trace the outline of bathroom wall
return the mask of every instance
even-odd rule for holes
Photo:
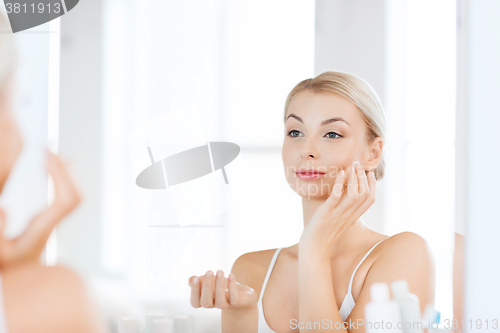
[[[457,232],[464,234],[464,264],[463,279],[464,283],[463,316],[465,332],[493,332],[499,330],[492,325],[500,312],[500,307],[497,301],[500,296],[500,289],[497,284],[500,279],[500,267],[496,262],[496,254],[500,252],[500,243],[498,237],[500,226],[497,209],[499,194],[500,181],[496,174],[495,168],[500,162],[500,141],[497,134],[500,115],[498,108],[500,101],[500,66],[498,60],[500,56],[500,40],[497,35],[500,30],[500,2],[488,0],[460,0],[458,22],[459,53],[458,74],[457,163],[460,171],[457,175],[457,202],[462,203],[457,208]]]

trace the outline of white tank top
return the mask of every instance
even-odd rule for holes
[[[264,315],[262,303],[263,296],[269,279],[280,251],[284,248],[278,248],[275,252],[270,264],[264,281],[261,290],[258,302],[257,304],[259,313],[258,322],[258,333],[276,333],[268,325]],[[339,310],[340,315],[343,321],[345,321],[351,312],[355,305],[351,290],[353,278],[358,268],[365,259],[369,254],[379,243],[384,240],[381,240],[372,247],[365,255],[358,264],[355,269],[351,276],[348,288],[347,294],[346,294]]]

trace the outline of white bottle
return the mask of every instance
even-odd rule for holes
[[[420,304],[418,296],[409,292],[409,287],[407,281],[403,279],[399,279],[401,280],[396,280],[391,283],[391,288],[394,298],[400,307],[404,333],[423,333],[423,326],[421,322],[421,315]]]
[[[428,303],[424,310],[422,314],[422,323],[423,327],[428,329],[428,333],[431,333],[431,331],[439,326],[440,318],[440,312],[436,310],[435,311],[434,304],[432,303]]]
[[[174,321],[175,333],[193,333],[195,332],[194,327],[194,318],[193,316],[185,315],[175,316]]]
[[[389,287],[387,283],[382,282],[372,283],[370,290],[371,301],[365,305],[365,333],[403,333],[402,329],[397,326],[401,327],[401,316],[400,309],[397,302],[390,299]]]
[[[149,313],[145,315],[145,333],[152,333],[152,327],[151,329],[152,324],[152,321],[158,319],[165,319],[167,318],[165,314],[161,313]]]
[[[140,321],[138,318],[124,317],[119,320],[118,325],[118,333],[140,333]]]
[[[174,333],[174,320],[172,319],[167,318],[164,318],[160,319],[153,319],[150,324],[151,333]]]

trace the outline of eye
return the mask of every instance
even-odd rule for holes
[[[302,133],[296,130],[292,130],[290,131],[289,131],[287,135],[291,137],[299,137],[295,135],[292,134],[295,133]]]
[[[328,136],[329,134],[333,134],[339,137],[343,137],[342,136],[334,132],[330,132],[326,134]],[[335,137],[328,137],[330,138],[337,138]]]

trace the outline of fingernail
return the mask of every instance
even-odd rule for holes
[[[228,280],[233,280],[234,278],[234,276],[231,272],[228,277]]]
[[[358,165],[360,165],[360,162],[359,161],[355,161],[353,164],[354,168],[355,167]]]
[[[196,286],[199,282],[198,277],[196,277],[193,279],[193,282]]]
[[[222,277],[223,275],[223,271],[219,270],[217,273],[218,278],[219,277]]]
[[[344,177],[345,173],[344,169],[343,171],[342,169],[339,174],[339,177]]]
[[[212,276],[213,273],[210,269],[208,272],[207,270],[206,276],[208,277]]]

